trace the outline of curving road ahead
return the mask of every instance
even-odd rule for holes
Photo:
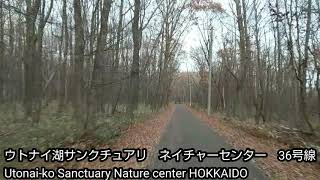
[[[158,151],[161,149],[166,148],[174,152],[180,148],[188,149],[193,148],[196,150],[200,150],[210,152],[218,152],[221,148],[232,149],[230,145],[227,144],[225,140],[211,129],[203,122],[196,118],[193,114],[188,111],[185,105],[176,105],[176,109],[168,126],[158,146],[155,154],[158,155]],[[234,162],[224,162],[219,159],[221,158],[208,158],[201,162],[194,158],[190,161],[186,162],[176,162],[173,160],[166,162],[159,161],[157,157],[153,157],[153,159],[149,168],[152,169],[168,169],[172,168],[181,169],[187,169],[190,167],[239,167],[237,168],[246,167],[249,171],[249,177],[246,179],[255,179],[259,180],[268,179],[264,173],[259,169],[255,165],[253,162],[243,162],[242,160]]]

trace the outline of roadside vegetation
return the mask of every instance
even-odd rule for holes
[[[194,107],[188,109],[190,111],[209,126],[215,132],[226,139],[227,142],[233,147],[237,149],[243,149],[250,148],[260,152],[267,152],[269,156],[265,159],[257,159],[256,163],[260,169],[261,169],[267,174],[270,179],[305,179],[316,180],[319,178],[320,168],[320,162],[306,163],[298,163],[294,160],[289,162],[281,162],[277,160],[277,151],[280,149],[303,148],[316,148],[318,153],[320,150],[320,142],[317,136],[308,134],[304,134],[299,131],[294,131],[281,127],[276,124],[272,125],[268,124],[258,126],[248,120],[241,121],[229,118],[219,113],[215,113],[211,116],[208,116],[204,110]]]
[[[96,123],[96,127],[87,132],[83,132],[83,130],[79,123],[72,118],[72,113],[71,108],[62,112],[57,113],[51,110],[58,108],[56,104],[52,103],[45,107],[41,113],[41,117],[42,121],[36,126],[29,122],[24,120],[22,109],[18,104],[14,113],[9,112],[2,109],[2,114],[0,123],[4,125],[0,127],[0,149],[2,152],[8,148],[30,150],[33,148],[43,151],[47,150],[49,148],[66,148],[71,147],[85,149],[89,149],[106,144],[113,144],[132,124],[141,123],[148,119],[165,110],[164,108],[156,112],[151,112],[151,108],[140,104],[138,108],[135,112],[135,117],[133,121],[126,113],[120,113],[110,116],[101,114],[95,119]],[[3,158],[0,164],[9,165],[8,163],[4,164]],[[18,163],[14,165],[20,166]]]

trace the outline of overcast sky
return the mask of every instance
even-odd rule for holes
[[[180,71],[188,71],[186,70],[192,71],[196,71],[196,69],[193,61],[190,57],[189,54],[192,48],[201,46],[200,45],[201,37],[200,38],[200,33],[198,29],[198,27],[193,25],[189,29],[185,36],[183,46],[183,50],[187,52],[187,58],[183,60],[180,60]],[[219,26],[215,26],[214,37],[214,42],[213,53],[215,54],[216,51],[220,48],[221,48],[221,36],[222,26],[219,22]],[[221,3],[223,8],[224,8],[229,15],[231,11],[230,6],[230,0],[215,0],[215,2],[217,2]]]

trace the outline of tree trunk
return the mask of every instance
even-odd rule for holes
[[[103,83],[104,83],[105,69],[103,61],[104,61],[104,56],[105,42],[107,41],[108,25],[109,15],[112,3],[112,0],[104,0],[101,15],[101,22],[100,33],[98,37],[97,47],[96,54],[94,61],[94,65],[92,75],[91,86],[89,89],[89,91],[87,103],[87,110],[89,114],[87,116],[86,122],[84,127],[86,130],[89,122],[88,118],[92,118],[90,123],[93,127],[94,125],[94,118],[91,116],[97,112],[97,106],[93,107],[91,107],[95,102],[95,105],[100,105],[104,103],[103,101],[104,89],[105,89]]]
[[[84,51],[85,47],[84,34],[82,11],[81,2],[77,0],[73,0],[74,18],[75,33],[74,58],[73,66],[72,79],[72,90],[73,94],[72,101],[74,111],[73,114],[73,118],[79,121],[79,122],[83,122],[83,117],[82,115],[84,107],[83,106],[83,100],[82,98],[84,93],[83,86],[83,73]]]
[[[0,102],[1,104],[4,98],[3,94],[5,89],[4,86],[5,86],[4,81],[4,64],[5,64],[4,60],[5,60],[4,56],[5,54],[4,50],[5,45],[4,40],[4,25],[5,23],[3,9],[3,1],[0,1],[0,58],[1,56],[0,65]]]
[[[263,69],[261,61],[261,52],[259,35],[258,20],[258,9],[256,0],[254,0],[254,7],[255,27],[255,38],[256,52],[257,66],[257,75],[256,73],[257,79],[257,86],[256,105],[256,112],[255,119],[258,124],[261,118],[263,122],[265,122],[264,109],[264,84]]]
[[[63,4],[62,23],[62,28],[61,47],[64,47],[63,48],[63,59],[61,63],[60,72],[60,82],[59,99],[58,112],[61,112],[64,108],[65,107],[66,93],[67,88],[66,87],[66,73],[68,54],[68,43],[69,39],[68,32],[68,28],[67,5],[67,0],[63,0]],[[64,42],[64,46],[63,44]],[[62,52],[62,48],[61,49]]]
[[[115,59],[112,76],[112,81],[115,82],[117,77],[116,74],[117,74],[119,69],[120,55],[120,45],[122,37],[123,17],[123,12],[124,0],[121,0],[119,14],[119,18],[117,31],[116,42]],[[114,114],[117,108],[117,106],[119,99],[119,94],[121,94],[115,91],[120,91],[120,93],[122,88],[122,84],[120,81],[120,85],[115,85],[115,87],[113,87],[112,95],[116,94],[116,96],[113,96],[112,101],[112,114]]]
[[[309,56],[309,44],[311,29],[311,7],[312,5],[311,0],[308,0],[307,16],[306,33],[304,48],[304,57],[300,70],[300,75],[299,79],[300,83],[299,102],[299,106],[302,120],[303,119],[304,120],[308,127],[311,132],[313,132],[313,128],[310,122],[309,121],[308,113],[307,112],[306,93],[306,87],[307,79],[306,81],[308,64]]]
[[[130,118],[133,119],[134,115],[134,111],[137,107],[139,98],[139,83],[140,79],[139,75],[140,63],[140,59],[139,54],[141,46],[141,36],[142,30],[139,26],[140,20],[140,4],[141,4],[140,0],[135,0],[134,3],[134,14],[132,26],[133,42],[133,58],[131,70],[130,83],[130,90],[129,111]]]
[[[31,118],[33,123],[38,123],[40,118],[40,111],[41,101],[40,97],[41,91],[41,83],[40,79],[41,75],[41,63],[39,55],[37,51],[38,50],[37,45],[38,41],[36,31],[36,18],[38,14],[41,4],[41,0],[37,0],[32,3],[30,2],[27,3],[26,27],[26,35],[24,57],[23,61],[24,63],[24,70],[25,94],[24,101],[25,115],[25,119]]]

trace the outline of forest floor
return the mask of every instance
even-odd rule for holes
[[[148,158],[152,154],[154,146],[158,143],[161,135],[174,110],[174,106],[172,105],[162,109],[158,112],[152,112],[146,108],[139,108],[139,111],[135,114],[135,118],[132,122],[126,115],[117,114],[112,117],[100,117],[97,121],[98,126],[92,133],[88,134],[81,132],[77,126],[77,122],[71,119],[71,114],[67,112],[58,114],[51,111],[57,108],[53,105],[49,105],[50,107],[45,108],[42,113],[42,120],[38,126],[30,126],[30,123],[22,121],[24,115],[19,110],[11,113],[9,111],[0,118],[3,125],[0,129],[0,148],[2,152],[6,149],[11,148],[16,149],[21,148],[29,150],[35,147],[43,152],[48,148],[71,148],[87,150],[93,149],[105,149],[109,148],[113,151],[125,148],[146,148],[148,153]],[[91,168],[102,169],[114,167],[143,167],[147,161],[141,163],[133,162],[117,163],[109,161],[101,163],[100,161],[94,162],[83,161],[79,163],[74,161],[66,163],[48,163],[38,160],[31,163],[27,162],[19,163],[15,161],[9,162],[3,162],[1,157],[0,166],[23,168],[41,167],[54,168],[58,167],[73,168]],[[14,119],[12,114],[15,114]]]
[[[144,120],[139,122],[135,122],[123,129],[120,136],[116,138],[111,142],[104,144],[100,144],[93,147],[96,149],[105,149],[109,148],[113,151],[121,151],[125,148],[136,149],[140,149],[147,148],[147,159],[142,162],[137,162],[136,160],[132,159],[126,162],[121,161],[121,162],[108,161],[102,162],[98,161],[92,162],[85,161],[64,163],[62,164],[56,163],[45,166],[49,168],[60,167],[77,169],[81,168],[100,169],[110,169],[114,167],[131,168],[139,169],[145,168],[148,164],[154,152],[156,146],[159,142],[160,138],[166,127],[173,113],[175,108],[173,105],[170,105],[160,113],[156,113]],[[70,148],[75,148],[86,149],[89,144],[92,144],[92,142],[87,141],[75,144]]]
[[[288,149],[304,147],[310,143],[318,147],[320,143],[318,138],[305,135],[294,132],[279,130],[266,126],[257,126],[244,121],[238,121],[226,118],[220,114],[215,114],[209,117],[207,115],[205,111],[193,108],[189,108],[190,111],[209,126],[216,132],[227,140],[227,142],[237,149],[244,149],[249,148],[254,149],[258,152],[267,152],[269,157],[261,159],[256,159],[256,164],[265,171],[268,176],[272,179],[301,179],[316,180],[320,179],[320,164],[318,158],[318,162],[310,163],[298,163],[294,160],[289,162],[281,162],[277,160],[277,151],[280,149]]]

